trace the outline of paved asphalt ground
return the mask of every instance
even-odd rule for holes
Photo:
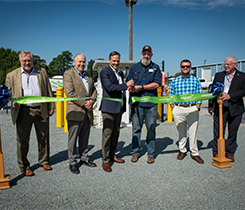
[[[76,175],[70,172],[67,155],[67,133],[63,133],[63,128],[56,128],[56,116],[52,116],[50,132],[51,142],[50,148],[51,154],[50,163],[53,167],[53,171],[45,171],[38,165],[37,148],[37,143],[34,128],[31,135],[29,157],[31,168],[36,174],[32,177],[24,177],[18,168],[16,150],[16,130],[12,123],[10,113],[6,114],[5,110],[0,111],[0,118],[5,174],[10,174],[11,182],[11,189],[0,190],[0,210],[19,209],[114,209],[218,209],[245,209],[245,166],[244,162],[245,146],[245,125],[241,124],[238,134],[238,146],[234,161],[229,168],[220,169],[212,165],[212,117],[207,114],[207,103],[204,102],[200,115],[200,122],[198,132],[198,144],[200,152],[200,156],[204,159],[205,163],[201,165],[192,160],[189,151],[186,158],[181,161],[176,158],[178,153],[177,144],[178,134],[174,123],[158,122],[156,140],[156,162],[152,164],[146,164],[147,156],[145,145],[145,131],[142,132],[142,146],[141,157],[137,163],[131,163],[131,127],[125,127],[121,129],[117,156],[126,160],[124,164],[113,163],[111,173],[103,171],[101,157],[101,128],[92,127],[89,143],[89,150],[90,160],[97,162],[97,168],[91,168],[84,166],[80,167],[80,174]]]

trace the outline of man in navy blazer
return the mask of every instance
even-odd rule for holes
[[[126,111],[126,101],[125,92],[129,87],[134,85],[133,81],[129,81],[126,85],[123,80],[123,74],[118,67],[120,63],[120,53],[114,51],[109,54],[109,66],[102,70],[100,74],[101,83],[102,83],[103,94],[103,98],[116,98],[123,99],[124,103],[123,108],[120,102],[113,101],[104,99],[102,99],[100,107],[102,114],[103,120],[102,143],[102,166],[105,171],[110,172],[111,168],[109,162],[112,161],[119,163],[124,163],[124,160],[116,157],[115,153],[117,146],[120,129],[121,118],[124,111]]]
[[[228,158],[233,162],[235,161],[234,154],[236,149],[237,133],[242,119],[242,115],[244,111],[243,97],[245,96],[245,73],[241,72],[236,69],[237,65],[237,58],[230,56],[225,59],[224,65],[225,71],[220,72],[216,73],[213,83],[214,86],[217,82],[221,82],[224,86],[224,92],[220,98],[223,102],[223,131],[225,131],[226,123],[228,123],[228,136],[226,142],[226,146],[225,151],[227,159]],[[217,146],[217,141],[219,137],[219,105],[216,100],[213,101],[209,101],[209,106],[208,111],[210,114],[214,113],[214,118],[213,116],[214,121],[213,126],[214,137],[213,142],[213,156],[216,157],[218,149]]]

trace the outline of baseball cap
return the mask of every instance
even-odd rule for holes
[[[142,49],[142,53],[143,52],[146,50],[150,51],[152,54],[152,49],[149,45],[145,45]]]

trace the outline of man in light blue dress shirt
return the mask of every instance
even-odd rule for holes
[[[78,53],[74,58],[73,62],[74,68],[71,69],[64,72],[63,81],[63,86],[67,97],[72,98],[86,98],[88,99],[76,100],[67,102],[67,113],[66,118],[68,122],[68,149],[69,167],[71,172],[76,174],[80,173],[79,168],[77,164],[76,157],[76,146],[78,141],[80,160],[80,165],[84,165],[95,168],[96,164],[89,160],[88,153],[88,143],[90,131],[90,127],[93,122],[93,105],[96,99],[97,93],[96,89],[95,89],[93,80],[90,74],[84,70],[86,66],[86,57],[82,53]]]

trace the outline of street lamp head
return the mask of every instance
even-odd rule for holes
[[[131,6],[137,3],[138,0],[125,0],[126,6],[129,7],[130,2],[131,4]]]

